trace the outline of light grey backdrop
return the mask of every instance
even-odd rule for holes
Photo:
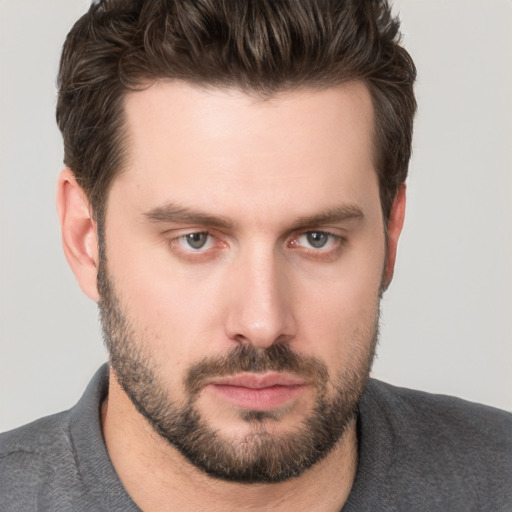
[[[394,3],[403,20],[404,41],[419,69],[417,93],[420,107],[417,119],[413,159],[410,172],[407,220],[400,247],[395,280],[384,300],[381,342],[374,370],[375,376],[396,384],[455,395],[512,410],[512,169],[512,2],[508,0],[402,0]],[[62,164],[61,140],[54,121],[55,80],[60,46],[73,22],[89,5],[83,0],[0,0],[0,236],[0,431],[74,405],[97,366],[105,359],[95,305],[81,294],[62,254],[54,201],[55,180]]]

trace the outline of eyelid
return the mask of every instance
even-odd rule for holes
[[[179,230],[180,232],[174,235],[170,240],[181,241],[181,240],[185,241],[187,236],[192,235],[196,235],[203,234],[208,236],[208,240],[218,238],[209,231],[210,230],[200,229],[188,229],[186,230]]]
[[[229,247],[230,245],[225,236],[215,233],[216,229],[186,227],[166,231],[166,242],[177,256],[183,258],[188,259],[192,262],[197,262],[210,259],[215,257],[219,250]],[[287,239],[286,247],[312,258],[327,261],[335,259],[347,241],[345,236],[331,229],[321,228],[308,228],[293,232]],[[327,247],[314,248],[299,242],[300,238],[314,232],[325,234],[331,239],[327,241]],[[186,246],[185,237],[188,235],[202,233],[209,236],[211,240],[205,248],[196,249]]]
[[[333,241],[341,241],[345,238],[341,235],[333,232],[327,229],[308,229],[296,232],[290,237],[291,239],[289,243],[293,242],[302,237],[310,234],[315,233],[326,235]],[[318,248],[317,251],[321,250],[323,248]]]
[[[210,233],[202,231],[192,232],[188,233],[178,236],[176,240],[185,250],[189,250],[192,252],[203,252],[211,248],[212,243],[214,243],[213,237]],[[196,248],[190,245],[189,241],[192,235],[205,235],[205,241],[203,246]]]
[[[298,251],[299,254],[311,259],[326,262],[337,260],[347,241],[346,237],[340,234],[334,233],[327,229],[314,229],[303,230],[295,233],[287,243],[287,247],[294,251]],[[320,248],[309,247],[298,242],[299,238],[313,232],[321,233],[331,236],[332,242],[328,242],[329,246]]]
[[[193,262],[199,262],[203,260],[212,258],[217,251],[226,247],[227,243],[209,229],[202,228],[183,228],[170,230],[165,233],[167,235],[165,239],[167,244],[176,255],[181,258],[187,259]],[[207,247],[196,249],[186,246],[185,236],[193,234],[198,234],[203,233],[207,235],[212,240],[207,242]]]

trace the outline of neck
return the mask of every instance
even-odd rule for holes
[[[207,475],[188,462],[178,451],[157,434],[149,424],[135,408],[117,382],[115,376],[111,371],[108,397],[102,405],[102,428],[108,452],[120,480],[133,501],[145,512],[192,511],[201,510],[205,512],[216,511],[230,512],[274,510],[339,511],[347,499],[354,480],[357,466],[357,438],[354,419],[333,450],[322,460],[298,477],[280,483],[268,484],[244,484],[221,481]]]

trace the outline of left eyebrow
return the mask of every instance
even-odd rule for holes
[[[294,220],[292,227],[292,229],[296,229],[311,226],[319,226],[329,224],[334,224],[354,220],[362,221],[364,218],[364,213],[359,207],[353,204],[346,204],[309,216],[301,216]]]

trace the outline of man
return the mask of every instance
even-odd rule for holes
[[[97,3],[72,29],[63,50],[57,118],[64,137],[66,166],[58,183],[58,208],[66,257],[83,291],[98,303],[111,365],[99,371],[77,407],[2,436],[0,493],[6,510],[506,510],[511,508],[511,420],[508,414],[480,406],[388,386],[368,379],[377,339],[380,297],[391,281],[405,207],[405,184],[412,137],[414,64],[397,42],[398,27],[384,2],[119,1]]]

